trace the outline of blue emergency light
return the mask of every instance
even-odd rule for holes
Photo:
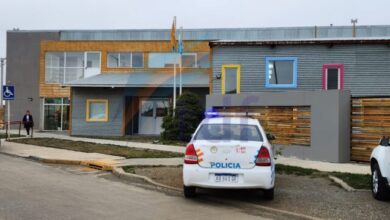
[[[207,111],[205,112],[205,116],[206,118],[221,117],[259,117],[260,115],[260,113],[246,112],[221,112]]]

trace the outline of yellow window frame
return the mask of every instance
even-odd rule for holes
[[[222,65],[221,84],[221,93],[224,94],[225,94],[225,69],[228,68],[235,68],[237,69],[236,76],[237,77],[236,82],[237,94],[241,93],[240,92],[240,74],[241,76],[240,65],[238,64],[224,64],[226,65]]]
[[[108,114],[109,112],[108,99],[87,99],[86,104],[86,121],[89,122],[108,122]],[[105,113],[105,117],[101,119],[96,119],[90,118],[90,107],[91,103],[104,103],[105,105],[105,109],[106,109]]]

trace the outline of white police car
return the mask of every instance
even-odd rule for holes
[[[273,157],[272,147],[268,139],[273,139],[273,135],[266,135],[258,120],[247,117],[248,113],[243,114],[235,113],[206,113],[206,116],[214,115],[215,117],[204,119],[199,125],[186,149],[183,170],[184,192],[185,197],[191,197],[195,196],[197,187],[202,188],[253,189],[262,189],[266,199],[272,200],[274,196],[275,168]]]
[[[382,200],[390,199],[390,153],[389,138],[382,137],[380,143],[373,151],[371,155],[371,159],[372,181],[372,193],[375,199]]]

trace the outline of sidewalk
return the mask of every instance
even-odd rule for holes
[[[0,152],[25,157],[33,156],[42,158],[64,160],[106,160],[115,161],[116,166],[135,165],[182,165],[182,158],[139,159],[126,159],[109,155],[90,153],[77,152],[66,150],[12,143],[3,141],[0,148]],[[326,162],[305,160],[294,158],[290,158],[279,156],[278,157],[275,163],[314,169],[327,172],[340,172],[362,174],[370,174],[370,168],[369,164],[349,163],[332,163]],[[36,132],[33,137],[42,137],[64,139],[68,140],[81,141],[105,144],[110,144],[122,146],[175,152],[184,153],[185,149],[184,147],[166,145],[113,140],[76,137],[71,137],[66,134],[60,134],[40,132]]]

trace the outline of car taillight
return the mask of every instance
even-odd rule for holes
[[[186,164],[196,164],[198,163],[198,159],[195,148],[193,144],[189,144],[186,148],[184,162]]]
[[[269,151],[266,147],[262,146],[258,154],[256,161],[256,166],[271,166],[271,159]]]

